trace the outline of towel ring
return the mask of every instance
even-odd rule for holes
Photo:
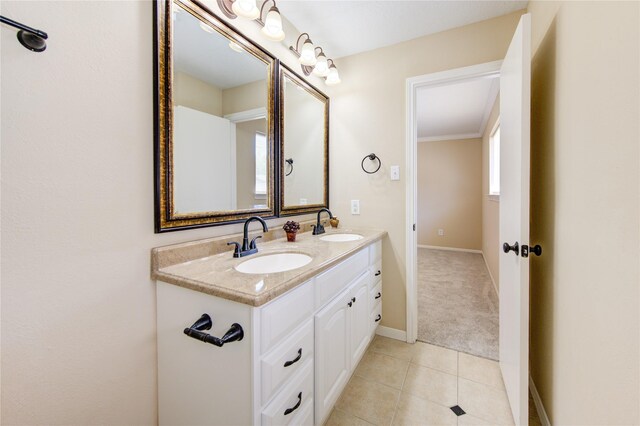
[[[363,158],[361,164],[361,166],[364,172],[368,174],[373,174],[377,172],[381,167],[381,161],[379,157],[377,157],[375,153],[371,153]],[[372,161],[378,160],[378,167],[373,171],[369,171],[365,169],[364,164],[364,163],[367,158]]]
[[[285,176],[289,176],[293,171],[293,159],[291,158],[287,159],[284,161],[290,166],[290,170],[289,172],[285,174]]]

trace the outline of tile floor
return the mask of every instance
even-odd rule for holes
[[[494,361],[420,342],[412,345],[397,340],[376,336],[371,344],[339,399],[325,426],[350,425],[512,425],[513,423],[498,363]],[[457,417],[449,407],[459,405],[467,414]]]

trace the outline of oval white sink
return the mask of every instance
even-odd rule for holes
[[[275,254],[270,254],[246,260],[235,267],[236,270],[243,273],[252,274],[262,274],[282,272],[299,268],[306,265],[311,262],[312,258],[306,254],[298,253],[277,253]]]
[[[320,237],[320,240],[334,242],[343,242],[354,241],[362,239],[363,237],[362,235],[356,234],[342,233],[344,234],[331,234]]]

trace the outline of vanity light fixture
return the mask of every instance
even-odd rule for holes
[[[332,63],[329,67],[329,72],[326,78],[325,83],[330,86],[336,85],[340,83],[341,82],[338,71],[332,59],[328,59]]]
[[[295,47],[290,45],[290,50],[296,53],[299,57],[298,59],[301,65],[308,66],[313,66],[317,63],[317,59],[315,55],[315,49],[313,44],[308,33],[302,33],[298,38]],[[304,36],[306,39],[303,43],[302,47],[300,47],[300,42]]]
[[[250,20],[254,20],[258,18],[260,14],[260,12],[256,4],[256,0],[235,0],[232,5],[232,10],[237,16],[241,16],[245,18]]]
[[[267,0],[262,4],[257,22],[263,26],[261,31],[266,38],[272,41],[281,41],[285,38],[285,34],[283,30],[282,18],[274,0]],[[270,1],[274,5],[268,10],[265,20],[262,20],[264,8]]]
[[[328,61],[321,47],[315,47],[316,52],[319,48],[320,52],[317,55],[317,62],[313,70],[314,74],[320,77],[327,77],[329,74],[329,66]]]

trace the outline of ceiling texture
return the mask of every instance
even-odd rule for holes
[[[481,0],[468,1],[446,0],[432,1],[418,0],[410,1],[396,0],[376,1],[354,0],[278,0],[277,5],[283,16],[301,32],[309,33],[315,45],[321,45],[329,58],[338,58],[371,50],[503,15],[526,8],[528,1],[503,1]]]

